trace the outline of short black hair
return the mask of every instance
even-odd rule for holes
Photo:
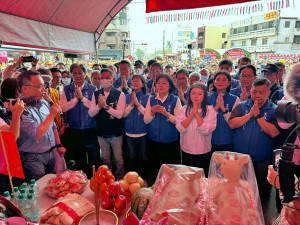
[[[207,89],[208,93],[209,91],[209,87],[212,82],[213,84],[214,79],[213,78],[209,78],[207,81],[206,85]]]
[[[252,87],[260,86],[265,85],[267,85],[268,88],[270,88],[271,82],[266,78],[259,78],[253,81],[255,82],[252,83]]]
[[[240,61],[245,61],[249,63],[250,65],[251,63],[251,59],[248,57],[244,56],[240,58],[239,57],[238,63],[239,65]]]
[[[101,65],[96,63],[97,64],[93,64],[92,67],[93,70],[95,66],[100,66],[101,69]]]
[[[160,74],[156,79],[155,86],[159,80],[159,79],[164,78],[166,78],[168,82],[170,87],[169,92],[169,93],[173,93],[176,89],[173,79],[167,74],[163,73],[164,74]]]
[[[165,66],[165,69],[170,68],[173,70],[173,65],[169,64]]]
[[[227,77],[229,82],[231,82],[231,77],[229,73],[230,72],[224,71],[220,71],[216,73],[213,79],[215,81],[218,76],[222,74],[226,76]],[[226,89],[227,92],[230,92],[231,88],[231,83]],[[216,87],[214,86],[213,85],[213,90],[214,92],[217,91]]]
[[[238,72],[239,74],[240,75],[242,71],[243,70],[247,68],[253,69],[252,70],[255,77],[257,74],[256,68],[252,65],[250,64],[247,65],[245,65],[240,68]]]
[[[41,74],[40,72],[33,70],[29,70],[27,71],[26,71],[20,74],[17,78],[19,88],[20,88],[21,90],[24,85],[29,83],[30,81],[31,83],[31,77],[34,76],[40,76]]]
[[[127,64],[131,70],[132,68],[132,67],[131,63],[127,60],[121,60],[119,63],[119,68],[121,64]]]
[[[285,68],[285,64],[281,62],[275,62],[274,64],[277,66],[283,66],[281,67]]]
[[[147,64],[147,67],[150,68],[151,67],[153,63],[158,62],[156,60],[152,59],[153,60],[149,60]]]
[[[87,71],[85,66],[83,64],[73,63],[70,67],[70,72],[72,73],[74,68],[78,68],[78,67],[82,68],[82,70],[86,75],[86,71]]]
[[[63,65],[65,68],[65,64],[61,62],[60,62],[55,66],[57,67],[59,65]]]
[[[104,63],[99,66],[102,68],[108,68],[106,64],[105,65]]]
[[[231,60],[227,59],[224,59],[220,61],[218,66],[220,67],[222,65],[226,65],[224,64],[231,66],[229,67],[233,67],[233,64]]]
[[[151,65],[150,70],[151,70],[153,66],[157,66],[160,67],[160,68],[163,73],[163,65],[162,64],[158,62],[155,62]]]
[[[59,72],[61,75],[61,71],[57,68],[50,68],[51,73],[53,74],[55,72]]]
[[[190,72],[186,69],[182,68],[176,71],[176,79],[179,73],[185,73],[187,78],[189,78],[189,76]]]
[[[4,102],[8,100],[9,99],[15,99],[16,97],[16,90],[18,90],[19,89],[18,82],[16,78],[6,78],[1,84],[1,101]]]

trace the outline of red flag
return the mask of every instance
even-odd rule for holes
[[[12,132],[0,131],[2,136],[2,138],[0,138],[0,173],[3,174],[9,175],[8,173],[4,150],[3,147],[5,148],[6,156],[7,156],[7,160],[9,164],[10,171],[10,175],[13,177],[24,178],[24,175],[18,149],[14,135]]]

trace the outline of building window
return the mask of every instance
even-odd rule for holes
[[[242,46],[246,46],[246,41],[242,41]]]
[[[296,35],[295,34],[293,43],[298,44],[300,44],[300,35]]]
[[[226,38],[226,33],[222,33],[222,38]]]
[[[198,49],[202,49],[203,47],[203,43],[199,43],[198,45]]]
[[[127,20],[123,19],[120,20],[120,25],[127,25]]]
[[[274,26],[274,22],[272,21],[270,21],[268,25],[268,28],[273,28]]]
[[[115,35],[115,33],[111,32],[110,33],[106,33],[107,36],[110,37],[114,37]]]
[[[233,34],[237,34],[237,30],[236,27],[233,31]]]
[[[115,45],[107,45],[107,48],[110,49],[115,49]]]
[[[267,45],[268,41],[268,38],[263,38],[262,41],[262,45]]]
[[[256,31],[257,29],[257,25],[256,23],[253,27],[253,30]]]
[[[295,26],[295,28],[300,28],[300,21],[296,21]]]
[[[285,28],[289,28],[290,26],[290,21],[285,21]]]
[[[285,37],[285,43],[289,43],[289,37]]]
[[[231,47],[234,47],[234,42],[231,42]]]
[[[249,27],[247,25],[245,28],[245,32],[248,32]]]
[[[204,32],[199,32],[198,37],[200,39],[202,39],[204,36]]]
[[[253,39],[252,41],[251,39],[251,44],[252,46],[256,46],[257,40],[258,39]]]

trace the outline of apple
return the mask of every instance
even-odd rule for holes
[[[108,210],[111,210],[114,206],[114,199],[108,196],[103,196],[101,200],[101,208]]]
[[[127,204],[127,201],[125,196],[123,195],[119,195],[115,200],[115,208],[119,210],[125,209]]]
[[[117,182],[112,182],[108,187],[108,191],[110,196],[115,198],[116,197],[119,195],[119,192],[121,188],[120,184]]]
[[[114,207],[112,211],[119,217],[122,216],[125,210],[123,209],[119,210],[121,209],[117,209]]]

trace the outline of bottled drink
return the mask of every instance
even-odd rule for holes
[[[35,180],[36,179],[32,179],[30,182],[30,188],[32,188],[33,189],[35,193],[37,193],[38,196],[39,194],[39,189],[38,185]]]
[[[26,195],[25,189],[23,188],[21,189],[20,187],[19,193],[24,195],[25,200],[27,196]]]
[[[24,195],[23,194],[19,194],[17,200],[17,205],[18,207],[22,213],[24,217],[27,217],[28,216],[26,212],[27,212],[26,209],[26,199],[24,199]]]
[[[26,193],[27,191],[28,193],[29,188],[29,184],[26,182],[22,183],[22,185],[20,186],[20,190],[24,188]]]
[[[35,194],[33,194],[33,189],[29,189],[28,200],[28,201],[30,205],[30,218],[32,222],[36,222],[38,221],[40,216],[41,210],[40,200],[36,198],[36,196],[39,197]]]
[[[19,191],[18,187],[15,187],[13,188],[15,193],[16,198],[18,198],[19,192]]]
[[[10,196],[10,201],[14,204],[15,204],[14,199],[13,193],[11,193]]]
[[[10,201],[11,198],[10,197],[9,191],[5,191],[3,195],[6,199]]]

